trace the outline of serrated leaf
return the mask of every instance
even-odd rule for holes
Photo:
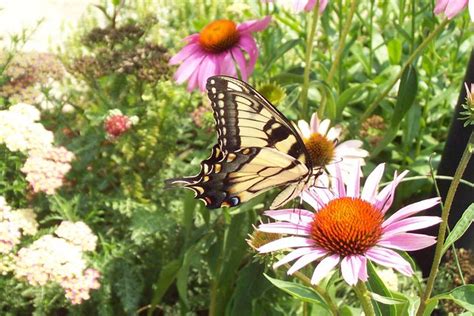
[[[263,275],[275,286],[285,292],[289,294],[293,297],[303,302],[311,303],[324,306],[325,308],[326,304],[323,300],[314,290],[309,287],[297,283],[285,281],[280,280],[272,278],[266,274]]]
[[[144,287],[144,282],[142,274],[138,270],[136,266],[131,264],[124,260],[119,259],[113,263],[111,276],[113,274],[113,288],[119,298],[121,305],[122,303],[123,308],[127,314],[132,315],[137,310]]]
[[[448,293],[440,294],[432,298],[434,299],[444,299],[451,300],[460,306],[471,312],[474,312],[474,287],[473,283],[468,285],[461,286],[454,289]]]
[[[446,239],[446,240],[443,246],[443,253],[447,251],[451,245],[461,237],[462,237],[469,227],[474,219],[474,203],[473,203],[463,212],[462,216],[456,224]]]

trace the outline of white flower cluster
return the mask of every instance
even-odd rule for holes
[[[69,171],[71,167],[70,163],[74,158],[74,154],[70,152],[64,147],[56,147],[53,145],[54,137],[53,133],[45,129],[41,123],[37,122],[40,118],[40,113],[38,109],[30,104],[20,103],[12,106],[7,110],[0,111],[0,144],[4,143],[10,151],[19,151],[25,153],[28,157],[26,162],[21,170],[27,175],[26,178],[30,184],[34,192],[44,192],[47,194],[54,194],[58,188],[62,186],[65,174]]]
[[[100,287],[98,280],[100,276],[99,272],[88,267],[84,258],[84,251],[89,251],[95,249],[97,238],[88,226],[82,222],[73,223],[65,221],[61,223],[56,232],[57,237],[50,234],[43,236],[27,247],[20,249],[17,254],[13,271],[16,277],[20,279],[24,279],[30,284],[34,286],[43,286],[50,282],[58,283],[65,291],[65,296],[73,304],[79,304],[84,300],[89,299],[89,291]],[[67,231],[70,227],[73,231]],[[74,237],[73,234],[79,234]]]
[[[50,195],[55,193],[57,189],[63,185],[65,175],[71,168],[70,162],[74,159],[74,154],[70,152],[64,147],[53,147],[46,150],[37,150],[31,151],[29,156],[21,170],[23,172],[27,174],[26,178],[35,192],[44,192]]]
[[[4,197],[0,196],[0,254],[6,254],[11,252],[18,243],[23,235],[32,235],[36,234],[38,225],[35,213],[30,209],[26,209],[12,210],[5,201]]]
[[[91,251],[95,250],[97,241],[97,236],[93,234],[92,230],[83,222],[77,222],[63,221],[55,231],[56,235],[62,238],[79,247],[83,251]]]
[[[11,151],[20,151],[28,154],[31,150],[40,149],[46,149],[51,147],[54,139],[53,133],[45,129],[43,125],[37,122],[40,117],[40,112],[34,106],[24,103],[20,103],[10,107],[9,109],[0,111],[0,144],[5,143],[6,147]]]

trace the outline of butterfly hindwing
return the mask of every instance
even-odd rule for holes
[[[306,166],[290,156],[271,148],[248,147],[233,152],[224,154],[217,144],[213,149],[211,156],[201,163],[201,170],[199,174],[193,177],[167,180],[169,185],[180,184],[195,192],[196,198],[202,199],[208,208],[216,208],[224,206],[235,206],[248,200],[274,187],[293,184],[299,182],[302,174],[306,174],[308,171]],[[286,203],[288,199],[283,198],[282,202]]]

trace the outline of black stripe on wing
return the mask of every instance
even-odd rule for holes
[[[301,161],[311,170],[312,164],[303,142],[298,133],[290,122],[267,100],[249,85],[234,78],[222,76],[209,77],[207,84],[208,95],[212,106],[217,129],[219,146],[225,152],[233,152],[244,147],[273,147]]]

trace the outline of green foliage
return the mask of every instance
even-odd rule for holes
[[[438,163],[473,39],[472,27],[467,16],[458,17],[404,69],[407,59],[439,23],[432,13],[431,1],[360,1],[341,50],[340,63],[331,74],[342,30],[350,9],[346,1],[330,1],[329,8],[320,18],[315,40],[308,91],[308,112],[300,104],[304,75],[308,13],[297,14],[259,1],[245,1],[243,8],[233,1],[211,1],[103,0],[89,11],[59,55],[68,72],[61,82],[63,96],[52,100],[56,107],[42,113],[42,123],[55,134],[56,143],[66,146],[76,157],[66,183],[55,196],[31,195],[25,176],[20,170],[26,158],[0,145],[0,194],[15,208],[34,207],[41,225],[40,235],[48,233],[62,220],[84,220],[100,238],[98,248],[87,260],[101,272],[101,288],[91,292],[91,298],[79,306],[71,306],[58,286],[32,287],[8,274],[0,277],[0,314],[5,315],[47,315],[68,313],[72,315],[199,315],[210,313],[216,315],[327,315],[330,310],[325,300],[310,287],[284,277],[286,270],[270,271],[273,256],[256,263],[245,239],[260,219],[261,211],[268,208],[272,192],[258,197],[236,209],[208,210],[188,192],[165,189],[164,179],[197,173],[215,140],[212,114],[206,96],[197,92],[190,93],[171,79],[176,69],[168,64],[169,58],[182,48],[184,37],[198,32],[213,19],[229,18],[239,22],[271,15],[273,20],[268,30],[254,35],[261,52],[249,83],[263,89],[289,119],[295,121],[318,112],[342,127],[346,135],[362,141],[371,154],[364,171],[371,170],[378,162],[387,162],[387,175],[395,170],[410,169],[412,174],[425,176],[429,172],[428,161],[432,154]],[[415,312],[420,303],[419,299],[388,289],[370,263],[368,284],[377,315],[403,315]],[[360,315],[360,303],[337,273],[321,286],[337,302],[340,315]],[[108,138],[103,123],[111,109],[140,119],[116,139]],[[472,312],[472,286],[465,286],[432,298],[428,310],[433,310],[441,299],[453,301]],[[400,205],[432,191],[428,180],[399,185],[395,204]],[[25,33],[12,41],[16,43],[0,63],[0,88],[11,82],[5,71],[27,37]],[[472,221],[471,207],[446,240],[445,249],[463,234]],[[0,110],[14,102],[6,97],[0,97]],[[374,126],[369,118],[376,114],[384,127]],[[404,68],[399,86],[390,86]],[[412,289],[419,285],[414,277],[409,282]],[[388,95],[376,102],[385,89]],[[65,105],[72,107],[73,111],[62,111]],[[368,137],[374,130],[377,138]]]

